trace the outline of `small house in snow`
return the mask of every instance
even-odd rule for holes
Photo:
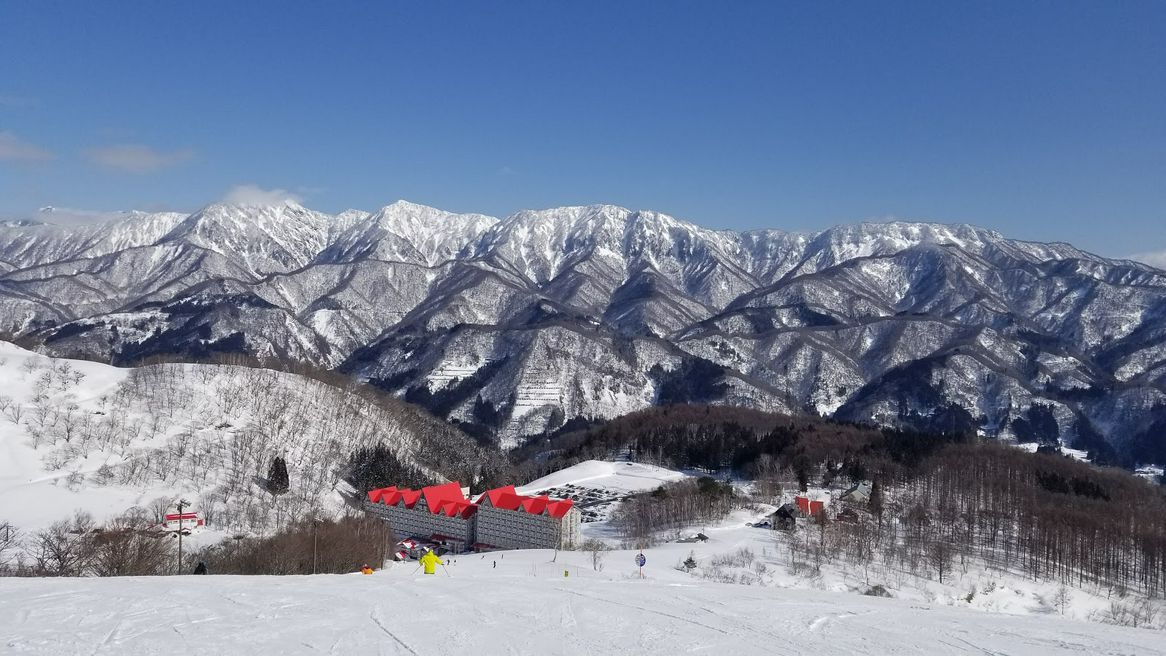
[[[786,503],[781,506],[769,516],[769,522],[772,529],[777,530],[794,530],[796,527],[796,520],[800,513],[798,508],[794,504]]]
[[[173,512],[166,513],[160,526],[161,530],[174,532],[183,531],[188,531],[205,526],[205,520],[200,516],[198,512],[192,512],[188,511],[183,513]]]
[[[870,499],[872,490],[872,483],[866,479],[858,482],[840,495],[840,500],[863,504],[868,503]]]

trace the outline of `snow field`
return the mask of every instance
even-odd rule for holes
[[[1035,581],[1020,572],[1000,571],[977,559],[969,559],[966,569],[956,565],[942,583],[925,575],[916,575],[892,565],[873,563],[866,570],[843,559],[824,563],[818,573],[800,556],[794,558],[788,541],[815,529],[812,525],[800,523],[795,534],[745,526],[746,522],[759,521],[772,507],[763,505],[758,512],[736,511],[720,523],[678,532],[682,537],[703,533],[709,538],[707,542],[666,542],[644,550],[655,576],[662,576],[661,567],[688,579],[734,584],[738,586],[833,592],[845,596],[861,596],[875,585],[882,586],[896,600],[929,607],[947,607],[989,614],[1050,617],[1098,624],[1110,621],[1112,604],[1132,606],[1142,602],[1141,596],[1119,597],[1116,591],[1101,586],[1066,587],[1067,598],[1062,606],[1056,600],[1062,584],[1048,580]],[[595,538],[614,545],[620,541],[610,526],[603,522],[582,525],[584,540]],[[630,562],[636,551],[609,551],[604,562]],[[1160,601],[1149,601],[1159,610],[1152,627],[1166,629],[1166,609]],[[690,555],[698,565],[689,574],[677,570]]]
[[[639,655],[689,653],[728,654],[810,654],[830,656],[873,654],[1044,654],[1145,655],[1166,654],[1166,645],[1157,631],[1078,623],[1058,617],[991,615],[915,602],[818,591],[714,583],[670,569],[663,554],[648,550],[647,579],[637,579],[631,551],[609,553],[603,572],[594,572],[588,552],[510,551],[456,558],[435,576],[417,575],[415,563],[395,564],[371,576],[219,577],[92,579],[0,579],[0,654],[238,654],[291,656],[301,654],[578,654]]]

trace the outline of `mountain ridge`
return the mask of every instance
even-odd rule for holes
[[[1052,412],[1056,434],[1036,437],[1082,445],[1113,460],[1166,459],[1166,444],[1152,433],[1166,420],[1166,272],[1137,262],[1105,258],[1066,244],[1019,241],[973,225],[897,221],[842,225],[816,232],[711,230],[658,212],[598,204],[521,211],[500,219],[397,201],[374,212],[318,213],[293,203],[272,207],[211,205],[187,216],[142,214],[83,228],[0,225],[0,331],[41,342],[47,352],[125,362],[159,353],[199,358],[225,349],[345,371],[430,408],[436,414],[509,446],[576,416],[604,418],[670,400],[731,403],[771,410],[835,414],[842,419],[936,429],[935,421],[1000,437],[1028,439],[1029,415]],[[706,390],[680,379],[693,370],[713,379]]]

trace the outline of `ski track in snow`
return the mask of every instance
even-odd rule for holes
[[[834,656],[877,654],[936,655],[940,654],[1166,656],[1162,632],[1075,622],[1060,617],[996,615],[955,608],[921,607],[908,601],[820,591],[727,585],[698,580],[668,569],[641,581],[631,570],[591,573],[586,552],[560,552],[552,564],[546,552],[509,552],[500,569],[491,569],[492,560],[465,556],[449,566],[451,577],[415,575],[412,563],[391,566],[371,576],[343,575],[272,577],[207,576],[107,579],[0,579],[0,654],[159,654],[245,654],[252,656],[315,654],[389,654],[419,656],[456,653],[495,654],[761,654]],[[570,578],[552,575],[570,569]]]
[[[414,656],[418,656],[418,653],[388,628],[378,615],[381,607],[377,606],[370,612],[369,617],[378,628],[392,639],[397,644]]]

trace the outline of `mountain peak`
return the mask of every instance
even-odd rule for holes
[[[496,218],[478,214],[458,214],[403,200],[398,200],[367,216],[362,220],[353,222],[319,255],[318,260],[331,262],[350,261],[369,257],[384,260],[419,263],[428,266],[434,266],[453,257],[497,222]]]

